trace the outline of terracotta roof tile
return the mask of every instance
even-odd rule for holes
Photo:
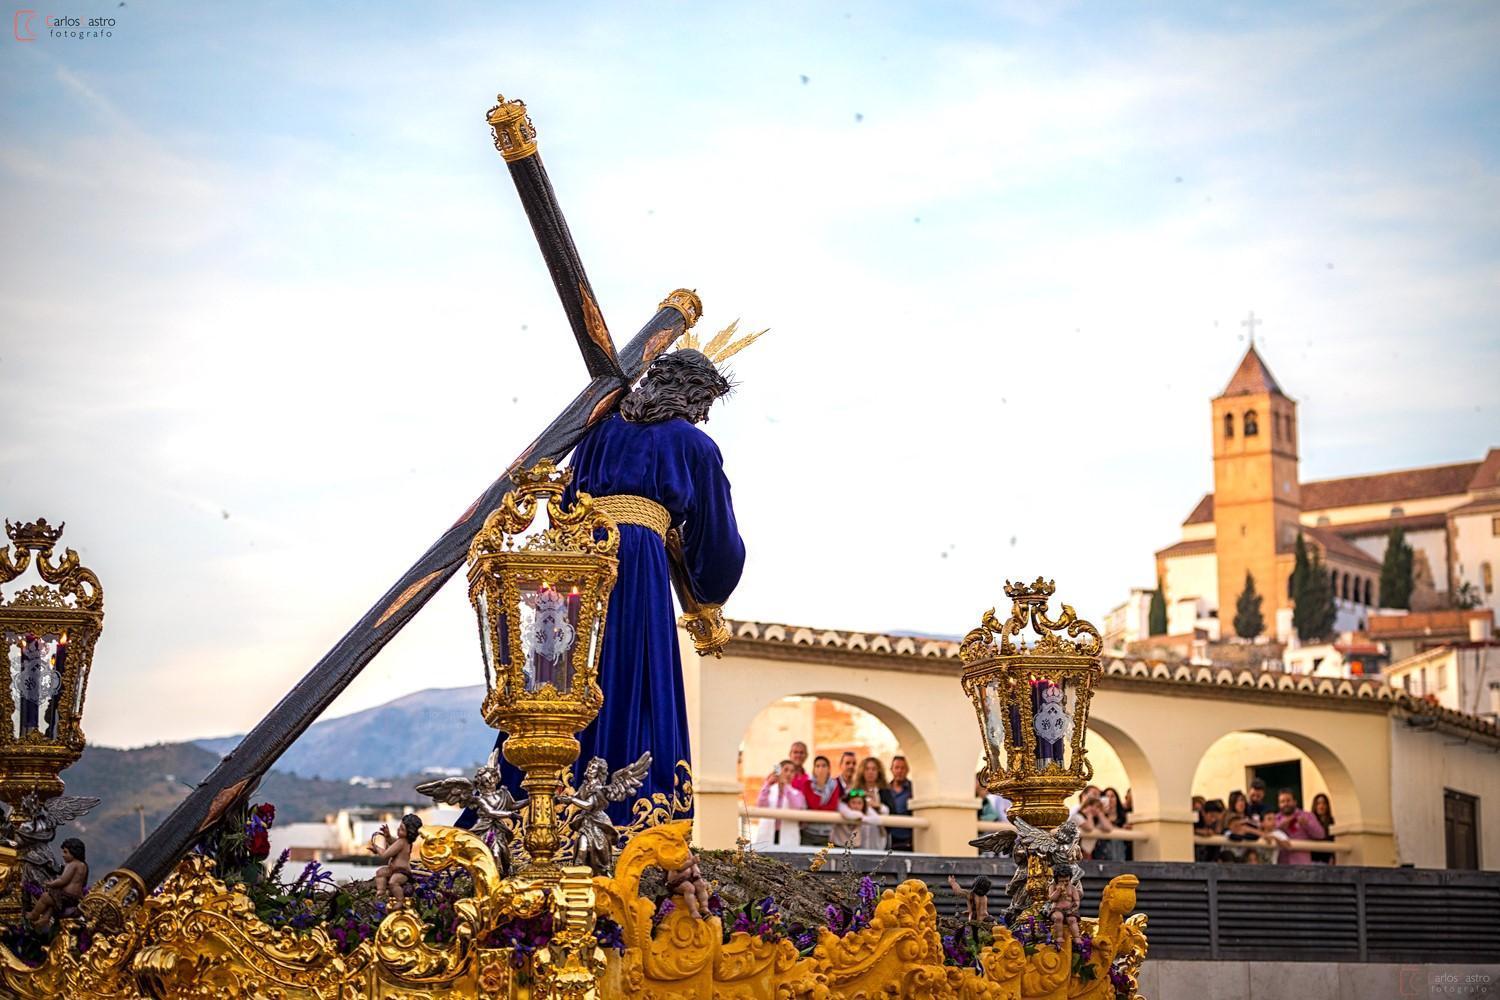
[[[1330,528],[1309,527],[1303,526],[1302,532],[1317,543],[1324,551],[1326,557],[1336,557],[1378,568],[1381,564],[1374,557],[1340,535]]]
[[[1265,393],[1284,394],[1261,357],[1252,344],[1247,351],[1221,396],[1232,396]]]
[[[1413,637],[1467,637],[1469,619],[1489,619],[1493,628],[1493,612],[1488,609],[1469,610],[1440,610],[1399,614],[1372,614],[1367,621],[1367,629],[1372,638]]]
[[[1187,540],[1178,542],[1155,553],[1156,557],[1163,557],[1182,556],[1216,552],[1216,539],[1211,539]]]
[[[1461,463],[1301,483],[1302,510],[1311,511],[1337,507],[1389,502],[1466,493],[1481,462]]]
[[[1500,511],[1500,496],[1483,496],[1449,510],[1444,517],[1452,515],[1469,514],[1484,512]]]
[[[1468,485],[1468,490],[1475,491],[1500,488],[1500,448],[1491,448],[1475,473]]]
[[[1184,525],[1213,522],[1214,518],[1214,495],[1210,492],[1203,496],[1184,522]]]
[[[1319,526],[1347,538],[1375,535],[1386,535],[1394,527],[1398,526],[1407,532],[1446,528],[1447,513],[1430,513],[1432,514],[1409,515],[1358,522]]]

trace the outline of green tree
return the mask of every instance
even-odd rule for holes
[[[1296,541],[1294,569],[1288,584],[1288,597],[1294,601],[1294,626],[1295,624],[1295,602],[1309,570],[1309,554],[1304,535],[1299,531]]]
[[[1316,642],[1326,639],[1332,634],[1336,617],[1333,587],[1329,573],[1323,564],[1321,553],[1315,549],[1309,554],[1299,537],[1298,566],[1294,571],[1293,623],[1299,637],[1305,642]]]
[[[1167,613],[1164,596],[1164,590],[1159,577],[1158,586],[1151,596],[1148,615],[1148,630],[1150,636],[1167,634]]]
[[[1257,592],[1252,574],[1247,569],[1244,587],[1236,602],[1236,612],[1233,623],[1236,634],[1243,639],[1254,639],[1264,631],[1264,620],[1262,612],[1262,596]]]
[[[1483,603],[1480,591],[1471,581],[1464,581],[1458,589],[1453,600],[1454,605],[1457,609],[1466,610],[1477,608]]]
[[[1413,549],[1405,540],[1404,531],[1400,526],[1394,526],[1389,533],[1380,575],[1380,607],[1409,609],[1413,583]]]

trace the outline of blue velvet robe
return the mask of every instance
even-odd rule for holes
[[[648,749],[653,753],[652,767],[638,797],[660,792],[671,795],[676,761],[691,761],[684,690],[668,561],[663,540],[647,527],[621,524],[618,577],[610,597],[599,670],[604,705],[597,719],[580,734],[582,749],[574,778],[594,755],[606,758],[612,771],[632,762]],[[615,413],[590,430],[576,447],[571,464],[575,477],[564,502],[571,503],[578,490],[597,496],[628,494],[651,498],[666,508],[680,531],[693,595],[703,603],[724,603],[738,584],[745,556],[718,447],[707,434],[681,417],[650,424],[632,423]],[[504,762],[504,782],[520,799],[520,771]],[[611,816],[621,825],[629,822],[632,800],[611,807]],[[467,811],[457,824],[468,828],[475,819]]]

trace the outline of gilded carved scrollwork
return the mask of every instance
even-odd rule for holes
[[[1092,977],[1074,975],[1071,946],[1036,945],[1030,952],[1001,925],[979,957],[979,969],[945,965],[933,898],[921,881],[909,881],[883,893],[867,928],[840,937],[825,929],[810,956],[799,956],[791,941],[768,941],[737,932],[725,943],[718,918],[697,920],[680,907],[651,929],[655,903],[639,896],[640,878],[650,867],[678,868],[690,857],[688,820],[645,829],[625,845],[614,876],[592,878],[575,866],[543,889],[523,876],[502,880],[486,844],[465,831],[430,827],[422,842],[422,864],[434,871],[457,865],[473,878],[474,895],[460,902],[459,930],[448,944],[432,945],[408,910],[389,914],[373,939],[342,955],[323,931],[278,929],[260,923],[246,894],[217,880],[207,857],[189,856],[155,894],[129,911],[118,933],[97,932],[87,952],[77,951],[76,922],[66,922],[42,965],[34,969],[0,948],[2,988],[23,999],[274,998],[281,1000],[523,1000],[579,1000],[618,997],[761,997],[782,1000],[827,1000],[880,996],[964,1000],[1112,1000],[1111,964],[1133,981],[1146,952],[1143,915],[1132,916],[1137,881],[1120,875],[1103,891],[1098,919],[1083,922],[1093,938]],[[525,975],[519,974],[508,949],[483,946],[498,925],[512,916],[533,915],[551,906],[552,944],[538,952]],[[597,917],[607,917],[621,926],[624,952],[601,951],[593,933]]]
[[[679,821],[639,833],[622,852],[615,876],[596,878],[599,913],[621,924],[626,950],[607,962],[602,995],[705,998],[727,996],[826,998],[890,996],[968,1000],[1076,1000],[1113,997],[1108,965],[1122,958],[1132,978],[1146,952],[1140,917],[1124,918],[1134,904],[1135,877],[1119,876],[1104,890],[1098,922],[1089,922],[1094,931],[1093,976],[1087,982],[1073,975],[1071,946],[1037,945],[1030,954],[1003,926],[994,926],[994,940],[978,957],[982,971],[945,965],[934,900],[924,884],[914,879],[884,893],[867,928],[840,937],[825,929],[810,957],[799,957],[790,941],[767,942],[737,932],[725,944],[718,918],[697,921],[681,908],[669,913],[652,935],[653,902],[639,897],[640,878],[648,867],[675,868],[687,860],[689,824]]]

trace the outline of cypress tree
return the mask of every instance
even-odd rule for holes
[[[1300,638],[1305,642],[1314,642],[1324,640],[1332,634],[1336,617],[1336,609],[1331,578],[1322,561],[1321,554],[1314,550],[1300,579],[1300,585],[1294,599],[1294,626]]]
[[[1243,639],[1253,639],[1260,635],[1264,629],[1264,619],[1262,613],[1262,597],[1257,592],[1252,574],[1247,569],[1244,588],[1236,601],[1236,612],[1233,623],[1236,634]]]
[[[1413,564],[1414,554],[1411,546],[1406,542],[1403,529],[1399,526],[1393,526],[1388,536],[1380,574],[1380,607],[1409,609],[1411,594],[1414,587],[1413,576]]]
[[[1289,591],[1288,595],[1292,602],[1292,622],[1294,631],[1301,637],[1306,630],[1306,605],[1303,598],[1303,592],[1310,567],[1308,550],[1304,535],[1299,531],[1296,539],[1294,568],[1289,581]]]
[[[1162,584],[1159,577],[1158,585],[1151,598],[1148,614],[1148,633],[1152,636],[1167,634],[1167,614]]]

